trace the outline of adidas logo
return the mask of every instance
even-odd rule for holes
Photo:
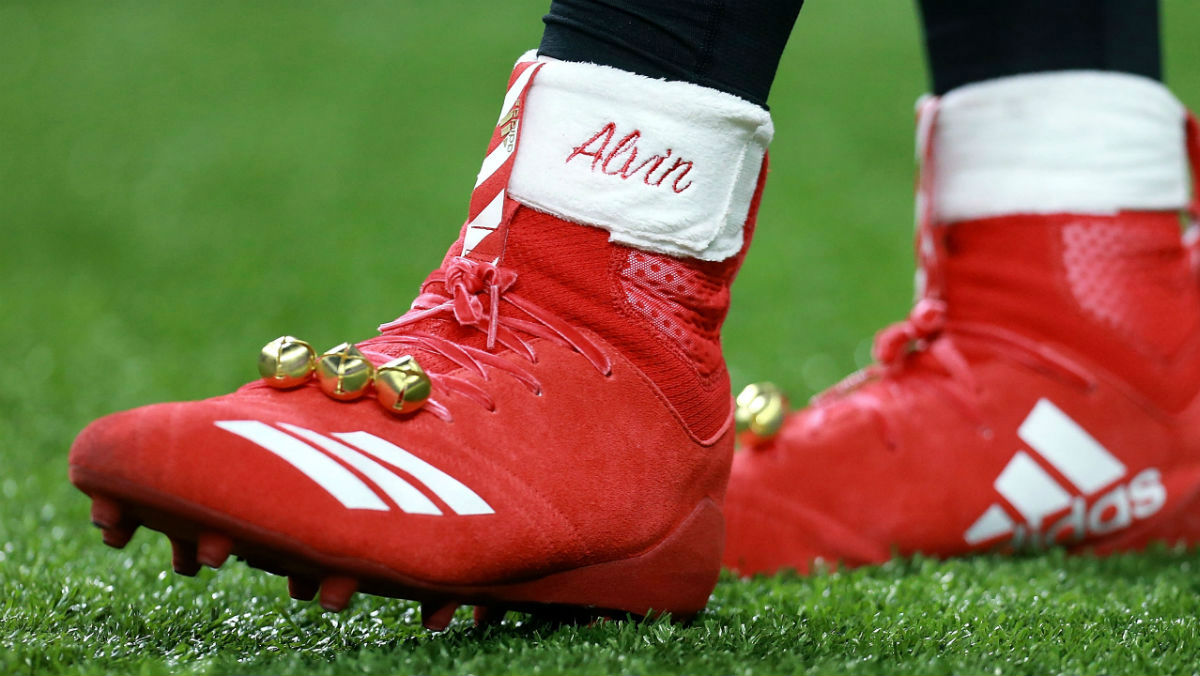
[[[1088,536],[1108,534],[1130,526],[1134,521],[1150,517],[1164,506],[1167,496],[1158,468],[1146,468],[1124,484],[1112,485],[1127,476],[1127,468],[1077,423],[1048,400],[1041,398],[1019,428],[1018,436],[1031,450],[1031,454],[1019,449],[994,482],[995,489],[1025,522],[1017,524],[1002,504],[992,504],[964,534],[965,541],[971,546],[994,541],[1005,536],[1015,548],[1038,548],[1081,541]],[[1067,488],[1038,462],[1039,457],[1066,480]],[[1066,512],[1046,527],[1045,519]]]
[[[443,516],[443,510],[407,479],[394,472],[392,468],[399,469],[425,488],[457,515],[481,515],[495,513],[490,505],[463,483],[391,442],[366,432],[337,433],[327,436],[289,423],[278,423],[276,427],[254,420],[215,421],[216,426],[256,444],[292,465],[349,509],[391,511],[380,496],[380,492],[406,513]],[[346,466],[358,471],[366,480],[351,472]]]

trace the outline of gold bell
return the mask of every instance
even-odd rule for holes
[[[758,440],[766,440],[776,436],[787,413],[788,405],[786,397],[780,387],[768,382],[749,384],[735,398],[735,425],[739,431],[747,431]]]
[[[304,384],[311,376],[316,366],[316,353],[309,343],[294,337],[285,335],[269,342],[261,349],[257,364],[258,370],[264,381],[272,387],[282,389],[292,388]]]
[[[317,360],[316,369],[318,382],[323,392],[332,398],[345,401],[356,399],[362,396],[370,385],[375,373],[374,365],[351,343],[343,343],[326,352]]]
[[[423,407],[432,393],[432,384],[429,377],[412,356],[406,355],[385,363],[378,369],[375,379],[375,389],[378,401],[388,411],[399,414],[408,414]]]

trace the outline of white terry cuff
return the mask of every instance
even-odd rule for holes
[[[1161,83],[1139,76],[1101,71],[1064,71],[1006,77],[960,87],[942,96],[935,131],[935,217],[940,223],[1018,213],[1074,213],[1111,214],[1121,210],[1170,210],[1184,207],[1188,193],[1185,148],[1185,109]]]
[[[604,66],[542,59],[545,63],[532,82],[527,95],[517,155],[508,187],[508,196],[522,204],[567,220],[608,230],[612,241],[658,253],[716,261],[728,258],[741,251],[744,225],[773,128],[768,111],[735,96],[690,83],[658,80]]]

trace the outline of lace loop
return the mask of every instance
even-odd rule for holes
[[[498,345],[506,347],[530,362],[537,360],[530,341],[519,334],[550,340],[568,347],[584,356],[597,370],[608,376],[611,372],[610,360],[600,346],[564,320],[513,292],[518,276],[515,271],[489,263],[456,256],[441,269],[431,274],[422,292],[414,301],[409,311],[397,319],[379,326],[382,335],[368,342],[375,344],[388,343],[431,352],[487,380],[489,368],[506,373],[526,386],[535,394],[542,393],[540,382],[520,364],[493,353]],[[424,319],[446,315],[461,326],[474,328],[486,333],[486,350],[458,343],[447,338],[416,330],[400,331]],[[430,372],[436,390],[457,393],[491,410],[496,407],[486,391],[462,377]],[[525,314],[527,318],[502,315],[501,301]],[[431,410],[436,414],[443,412],[448,420],[448,409],[440,404]]]
[[[919,349],[923,344],[933,340],[944,329],[946,320],[946,305],[944,301],[933,298],[922,298],[913,306],[908,318],[887,327],[878,333],[875,340],[872,353],[875,360],[882,365],[890,367],[896,366],[910,349]]]
[[[456,257],[447,266],[445,273],[445,285],[453,302],[453,310],[456,320],[463,325],[477,326],[487,323],[487,350],[493,350],[497,341],[499,326],[499,303],[501,296],[516,282],[517,276],[513,270],[501,268],[493,264],[460,257]],[[479,295],[486,291],[488,298],[487,313]]]

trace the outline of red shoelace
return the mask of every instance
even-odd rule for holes
[[[390,358],[373,347],[392,346],[409,351],[423,351],[437,355],[486,381],[492,371],[505,373],[523,384],[535,395],[541,395],[542,384],[525,365],[500,355],[496,347],[505,348],[532,364],[538,361],[533,339],[545,339],[578,352],[603,375],[608,376],[612,370],[610,359],[596,342],[561,318],[513,292],[518,278],[515,271],[488,263],[455,256],[444,268],[433,272],[408,312],[397,319],[379,326],[381,335],[359,344],[365,355]],[[495,401],[485,389],[463,376],[438,372],[436,368],[427,370],[434,386],[434,395],[424,408],[446,422],[452,421],[450,412],[438,397],[438,393],[455,393],[476,402],[491,411],[496,409]],[[487,335],[483,349],[416,329],[414,324],[434,317],[454,320],[462,327],[473,327]],[[515,308],[520,314],[500,311],[506,305]]]

